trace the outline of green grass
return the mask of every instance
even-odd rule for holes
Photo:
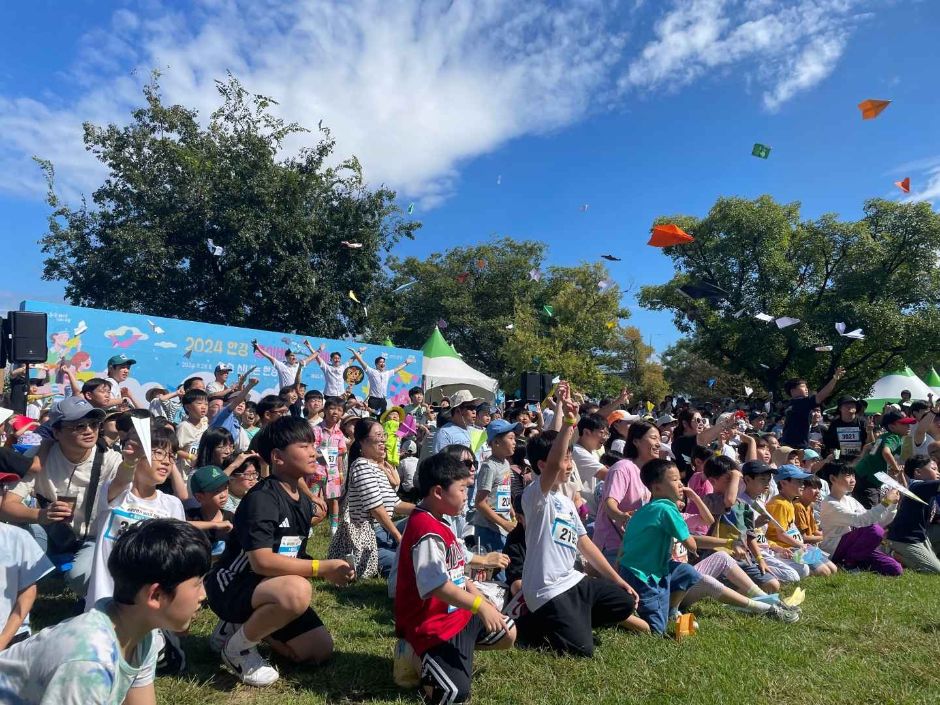
[[[635,636],[615,629],[598,630],[601,643],[592,659],[561,658],[545,653],[525,651],[479,653],[475,660],[473,699],[476,704],[609,703],[619,705],[634,703],[820,705],[878,703],[938,703],[936,653],[940,622],[937,578],[908,573],[896,580],[862,573],[806,581],[807,598],[800,623],[787,625],[735,613],[708,601],[695,606],[700,633],[680,643],[667,639]],[[415,693],[397,688],[392,679],[393,617],[384,582],[368,581],[343,590],[318,583],[312,603],[334,636],[337,651],[329,665],[315,667],[278,663],[282,678],[269,689],[248,688],[222,669],[206,642],[217,620],[208,609],[201,610],[183,643],[190,664],[187,678],[160,678],[157,683],[158,702],[172,705],[334,703],[420,703]],[[47,583],[33,614],[37,628],[66,617],[75,599]],[[324,539],[317,535],[314,552],[326,553]]]

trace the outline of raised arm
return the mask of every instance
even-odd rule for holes
[[[605,406],[600,408],[597,413],[598,413],[606,418],[610,414],[619,409],[621,405],[629,403],[631,395],[627,388],[623,388],[617,398],[613,400]]]
[[[548,494],[563,471],[564,462],[579,419],[578,406],[570,399],[570,390],[566,382],[561,382],[558,388],[561,409],[557,416],[563,418],[562,428],[555,439],[552,446],[544,468],[539,476],[540,488],[543,494]]]
[[[349,349],[353,357],[357,361],[366,369],[372,369],[363,359],[360,354],[355,348],[349,347]]]
[[[275,358],[269,353],[260,346],[256,341],[252,341],[252,345],[254,350],[259,353],[263,357],[273,364],[275,362]]]
[[[822,404],[833,392],[838,381],[841,379],[845,372],[843,367],[836,368],[836,370],[832,378],[828,381],[826,385],[816,392],[815,396],[818,403]]]

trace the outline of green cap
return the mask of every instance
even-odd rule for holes
[[[190,484],[191,490],[194,494],[204,492],[214,493],[228,484],[228,477],[218,466],[210,465],[196,469],[190,480]]]
[[[136,364],[136,360],[129,358],[123,354],[119,354],[111,357],[108,361],[108,366],[132,365]]]

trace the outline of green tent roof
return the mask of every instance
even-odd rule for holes
[[[926,377],[925,382],[929,387],[940,387],[940,376],[932,366],[930,370]]]
[[[382,345],[386,347],[396,347],[391,338],[387,336]]]
[[[460,357],[451,345],[445,340],[438,327],[436,326],[428,339],[422,347],[422,351],[425,357],[431,358],[440,357],[451,357],[458,358]]]

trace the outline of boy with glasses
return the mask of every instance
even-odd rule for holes
[[[73,554],[72,567],[66,575],[69,586],[77,595],[85,595],[94,553],[94,534],[92,530],[98,507],[99,484],[115,474],[122,460],[121,453],[97,448],[100,424],[105,415],[103,410],[94,408],[87,400],[73,396],[59,402],[50,420],[55,439],[42,463],[42,472],[19,483],[7,492],[0,507],[0,518],[13,523],[26,524],[42,548],[51,555],[60,554]],[[40,508],[26,506],[23,500],[30,496],[36,496]]]

